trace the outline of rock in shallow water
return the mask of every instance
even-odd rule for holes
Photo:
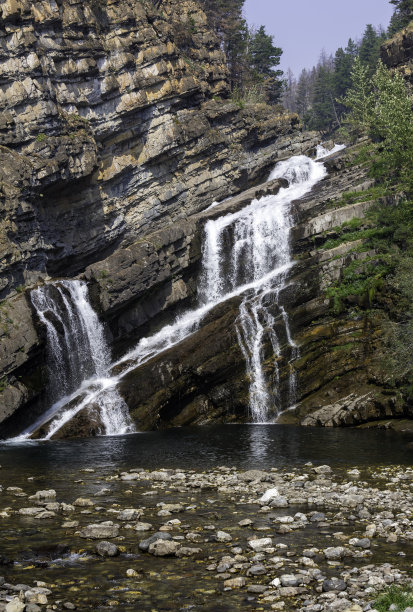
[[[100,539],[117,537],[119,533],[119,526],[110,521],[109,521],[98,524],[91,524],[82,529],[80,533],[80,537],[94,539]]]
[[[345,591],[347,587],[346,582],[340,579],[336,578],[333,578],[329,579],[325,579],[322,585],[323,592],[344,591]]]
[[[249,547],[253,549],[256,552],[260,552],[268,548],[272,548],[272,539],[270,538],[260,538],[262,539],[258,539],[250,540],[248,543]]]
[[[175,556],[179,548],[179,544],[171,540],[161,540],[159,539],[149,545],[148,552],[153,555],[161,557],[168,556]]]
[[[157,532],[154,534],[146,539],[141,541],[139,544],[139,549],[144,552],[147,552],[151,544],[159,540],[162,540],[167,541],[172,540],[172,536],[169,533],[165,532]]]
[[[96,543],[95,549],[98,555],[102,557],[113,557],[118,555],[119,551],[118,547],[114,544],[110,542],[106,541],[102,541],[97,544]]]

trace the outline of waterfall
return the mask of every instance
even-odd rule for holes
[[[250,382],[249,391],[251,421],[262,423],[274,418],[284,409],[294,405],[296,398],[296,375],[292,363],[299,353],[292,339],[287,311],[280,302],[280,295],[286,284],[288,271],[292,265],[289,240],[289,234],[292,223],[290,203],[307,193],[326,173],[324,166],[313,161],[305,156],[298,156],[279,163],[268,179],[285,178],[289,181],[289,187],[272,196],[268,196],[255,200],[241,211],[208,221],[206,225],[203,255],[203,271],[199,292],[201,302],[206,303],[219,300],[247,283],[253,283],[253,287],[243,292],[243,298],[236,323],[238,341],[246,362],[247,377]],[[278,362],[285,350],[283,344],[287,344],[289,373],[288,396],[283,402],[280,391],[280,375]],[[275,330],[283,325],[283,339]],[[266,352],[271,355],[268,362]]]
[[[319,160],[325,157],[344,149],[347,146],[343,144],[334,144],[333,148],[329,150],[322,145],[321,144],[316,146],[316,160]]]
[[[133,370],[196,332],[206,314],[219,304],[236,296],[242,297],[235,325],[240,348],[245,358],[247,374],[250,384],[250,405],[251,419],[256,422],[266,422],[296,402],[296,375],[293,364],[300,352],[292,337],[288,315],[283,303],[283,291],[288,283],[288,274],[293,264],[290,251],[289,236],[292,223],[291,203],[307,194],[327,173],[324,164],[304,156],[297,156],[278,163],[267,179],[286,178],[290,185],[274,194],[255,200],[241,210],[206,222],[204,236],[202,270],[198,291],[198,307],[183,314],[151,336],[141,339],[135,347],[115,363],[110,364],[110,355],[99,320],[88,302],[86,284],[80,281],[62,281],[44,286],[32,292],[32,300],[47,330],[49,358],[52,382],[51,393],[56,400],[45,414],[18,438],[29,438],[41,425],[47,424],[46,440],[50,438],[79,412],[89,406],[98,407],[106,434],[126,433],[133,430],[126,406],[116,389],[121,379]],[[279,362],[280,358],[287,360],[288,370],[287,392],[281,398]],[[319,149],[317,159],[332,153]]]
[[[47,334],[47,352],[49,375],[49,398],[54,401],[51,409],[52,413],[67,396],[91,381],[105,379],[111,364],[110,351],[105,339],[103,327],[89,302],[86,283],[78,280],[63,280],[39,287],[31,292],[31,301],[36,310],[40,320],[44,324]],[[100,419],[104,427],[104,433],[110,435],[129,432],[132,426],[126,405],[115,389],[108,389],[103,393],[99,394],[94,398],[94,405],[98,407]],[[68,419],[60,417],[54,424],[60,428]],[[90,403],[85,401],[84,408]]]

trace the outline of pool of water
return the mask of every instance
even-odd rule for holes
[[[361,466],[392,464],[409,465],[413,463],[413,448],[411,438],[391,431],[372,430],[308,428],[286,425],[219,425],[207,427],[178,428],[161,431],[110,437],[104,437],[65,441],[10,443],[0,443],[0,465],[16,472],[22,470],[25,476],[42,473],[49,474],[83,467],[108,468],[125,468],[140,467],[150,469],[161,468],[206,469],[222,465],[233,466],[240,469],[263,468],[303,464],[308,461],[346,466],[356,465]]]

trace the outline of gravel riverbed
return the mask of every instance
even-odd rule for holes
[[[298,467],[243,471],[225,466],[205,471],[171,469],[148,471],[138,467],[122,472],[86,468],[72,472],[56,482],[46,474],[26,478],[25,482],[9,482],[12,475],[0,470],[2,545],[0,551],[0,611],[13,612],[74,609],[83,610],[208,610],[216,612],[243,610],[279,610],[303,612],[358,612],[373,610],[377,594],[391,585],[413,584],[413,468],[399,466],[336,468],[308,463]]]

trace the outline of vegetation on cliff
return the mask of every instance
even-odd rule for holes
[[[356,163],[364,163],[369,169],[370,176],[375,182],[374,190],[377,196],[377,204],[367,213],[367,221],[360,223],[363,231],[354,231],[353,235],[344,234],[344,240],[363,240],[363,245],[357,244],[356,248],[367,253],[362,261],[355,260],[343,269],[339,281],[328,288],[327,295],[331,298],[335,312],[354,312],[354,305],[367,316],[381,317],[384,334],[384,354],[377,366],[385,371],[387,376],[404,384],[408,397],[412,395],[413,371],[411,356],[413,345],[413,291],[411,285],[413,274],[413,135],[412,100],[410,90],[403,77],[397,71],[392,73],[380,61],[374,75],[370,78],[368,68],[356,57],[351,75],[353,84],[343,101],[348,111],[344,119],[353,139],[364,138],[364,143],[355,159]]]
[[[242,16],[242,11],[245,0],[200,0],[201,5],[206,13],[210,26],[218,35],[221,41],[221,46],[225,53],[230,76],[230,86],[236,100],[241,103],[248,101],[260,101],[272,104],[277,103],[281,96],[283,84],[282,78],[283,72],[277,68],[282,54],[282,49],[274,45],[273,36],[267,34],[263,25],[258,28],[250,27]]]

